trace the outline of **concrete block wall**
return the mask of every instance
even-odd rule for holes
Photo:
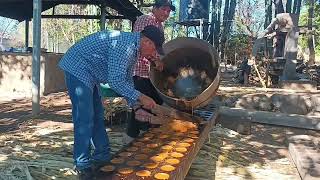
[[[16,94],[22,95],[26,97],[31,97],[31,90],[32,84],[31,80],[32,76],[32,53],[14,53],[0,52],[0,92],[2,96]],[[50,93],[62,91],[66,89],[64,81],[64,75],[62,71],[56,66],[63,55],[64,54],[47,53],[43,53],[41,56],[40,82],[40,89],[41,95],[45,95]]]

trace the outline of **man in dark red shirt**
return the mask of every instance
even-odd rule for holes
[[[163,26],[163,22],[167,20],[169,16],[171,11],[175,11],[175,7],[170,0],[156,0],[153,6],[152,13],[138,17],[134,25],[134,31],[139,32],[143,30],[147,26],[152,25],[158,27],[163,33],[164,29]],[[149,79],[150,68],[150,64],[149,60],[143,57],[139,57],[139,58],[135,66],[134,71],[133,77],[135,89],[146,95],[150,97],[158,104],[162,104],[163,102],[161,98]],[[133,117],[128,121],[127,131],[124,139],[127,144],[129,142],[138,136],[141,130],[147,130],[151,125],[147,122],[140,122]],[[158,58],[152,62],[154,62],[158,70],[162,71],[163,65],[159,58]]]

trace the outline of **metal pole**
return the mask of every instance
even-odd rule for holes
[[[200,23],[199,21],[200,25],[200,39],[203,39],[203,19],[200,19]]]
[[[26,20],[25,23],[25,46],[26,48],[29,47],[29,20]]]
[[[101,6],[101,13],[100,26],[101,30],[105,30],[106,28],[105,29],[106,17],[106,6],[107,5],[103,4]]]
[[[189,26],[187,24],[186,29],[186,36],[189,37]]]
[[[42,10],[41,4],[41,0],[33,0],[33,44],[32,65],[32,115],[38,115],[40,112],[40,57],[41,37],[41,8]]]

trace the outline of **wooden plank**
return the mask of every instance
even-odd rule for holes
[[[284,80],[279,82],[280,87],[284,89],[291,89],[307,91],[316,91],[317,89],[316,82],[310,81],[311,80],[306,81],[292,80]]]
[[[183,166],[182,164],[178,169],[177,173],[175,173],[175,177],[171,179],[178,180],[184,180],[191,166],[193,161],[207,138],[210,131],[213,127],[215,125],[218,113],[216,111],[215,114],[209,121],[210,122],[206,124],[204,129],[203,130],[200,135],[200,137],[196,143],[196,144],[193,149],[188,156],[189,157],[188,161],[185,162]]]
[[[314,130],[320,130],[320,119],[319,117],[311,116],[306,116],[293,114],[277,113],[273,112],[257,111],[251,111],[239,108],[220,107],[219,109],[219,113],[222,119],[225,116],[229,116],[231,113],[233,116],[237,116],[239,117],[239,121],[247,120],[251,120],[253,122],[265,124],[269,124],[283,126],[299,128]]]
[[[320,146],[320,138],[318,137],[314,137],[306,135],[297,135],[289,138],[289,153],[297,168],[302,180],[313,180],[320,179],[320,150],[319,152]]]
[[[181,160],[179,164],[175,165],[175,170],[166,173],[170,175],[169,179],[176,180],[183,180],[187,174],[194,159],[207,138],[210,131],[215,124],[216,119],[218,114],[215,111],[212,117],[211,115],[211,119],[207,123],[203,124],[199,124],[199,138],[195,139],[193,143],[189,143],[192,145],[186,149],[188,149],[188,151],[184,153],[184,157],[180,158],[177,159]],[[119,179],[128,180],[141,179],[133,173],[126,175],[120,175],[115,171],[109,174],[102,174],[98,175],[98,180],[115,180]],[[151,172],[151,176],[143,178],[144,180],[155,179],[154,175],[159,172],[165,172],[160,170],[160,166],[164,164],[164,162],[161,162],[158,167],[152,170],[148,169]],[[136,140],[118,152],[114,157],[118,157],[119,153],[124,151],[135,142],[139,142],[137,138]],[[182,133],[181,136],[182,139],[175,140],[178,142],[184,138],[188,137],[187,134]],[[139,167],[134,167],[135,171],[143,170],[144,168],[141,166],[137,166]],[[148,155],[151,156],[156,155],[159,151],[158,150],[154,152],[151,153],[156,153],[154,154]],[[126,165],[121,166],[121,165],[116,168],[126,167]],[[153,138],[152,140],[151,138],[152,142],[154,142]],[[143,162],[148,162],[148,160],[147,160]],[[149,133],[149,130],[148,132],[145,133]]]

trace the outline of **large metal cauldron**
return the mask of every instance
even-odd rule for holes
[[[213,46],[205,41],[195,38],[186,37],[182,38],[178,38],[170,41],[163,45],[166,56],[162,57],[165,67],[164,72],[160,72],[152,68],[151,71],[151,80],[166,104],[179,110],[184,111],[191,111],[196,108],[202,107],[208,104],[218,89],[220,80],[220,70],[219,65],[220,61],[217,53]]]

